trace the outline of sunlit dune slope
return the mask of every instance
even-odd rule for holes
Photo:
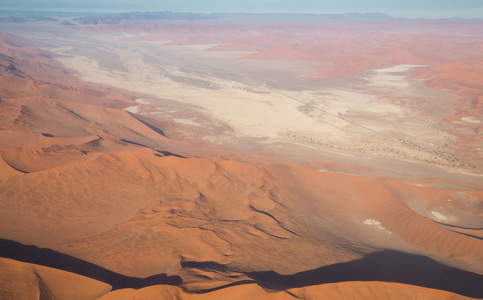
[[[0,299],[77,299],[81,300],[88,299],[93,299],[102,296],[111,290],[111,286],[92,279],[68,272],[42,266],[20,262],[13,260],[4,258],[0,258]]]
[[[403,247],[443,257],[453,257],[452,263],[475,271],[481,269],[481,265],[473,265],[468,261],[481,261],[480,240],[450,231],[403,205],[400,201],[409,201],[412,194],[394,196],[379,179],[318,172],[277,165],[266,167],[218,159],[183,158],[174,156],[164,156],[157,151],[147,148],[102,155],[93,160],[74,163],[51,169],[12,177],[0,190],[0,196],[4,199],[1,219],[2,236],[55,249],[97,264],[120,273],[133,276],[145,276],[161,273],[180,273],[184,261],[211,261],[227,266],[229,270],[274,270],[280,273],[291,273],[301,271],[314,265],[321,266],[354,259],[370,252],[371,247]],[[404,191],[416,194],[421,188],[406,186]],[[467,214],[463,207],[453,207],[462,215]],[[27,219],[32,221],[27,223],[17,222]],[[258,253],[255,259],[251,253]]]
[[[2,133],[3,137],[2,141],[4,146],[11,147],[26,145],[30,146],[50,144],[62,144],[73,143],[72,139],[79,138],[82,143],[93,140],[92,136],[99,135],[109,135],[121,138],[140,144],[147,144],[152,146],[160,140],[166,139],[160,132],[156,132],[132,116],[125,110],[107,108],[86,104],[82,104],[46,98],[22,98],[2,100],[2,108],[7,116],[1,124],[4,130]],[[15,135],[17,131],[37,137],[32,139],[25,139]],[[65,143],[61,141],[67,139]]]
[[[432,89],[447,89],[460,96],[454,115],[445,118],[444,123],[448,123],[454,125],[453,133],[459,136],[461,142],[465,142],[468,147],[479,150],[483,141],[481,135],[483,129],[481,125],[483,121],[483,58],[479,56],[454,61],[444,64],[437,65],[422,73],[413,76],[413,79],[418,79],[423,81],[426,86]]]
[[[0,53],[6,55],[23,58],[34,59],[41,57],[51,58],[56,56],[56,54],[43,50],[37,48],[25,47],[18,47],[11,44],[1,39],[3,37],[0,37]]]
[[[94,86],[93,84],[85,83],[80,84],[77,82],[70,80],[42,80],[34,78],[23,78],[25,73],[22,69],[30,70],[30,61],[20,61],[16,60],[15,63],[18,66],[14,69],[3,68],[6,72],[0,76],[0,89],[3,99],[14,98],[27,98],[40,97],[64,100],[86,104],[94,104],[101,107],[124,108],[132,104],[136,94],[132,94],[128,96],[115,89],[99,86]],[[45,64],[40,66],[46,74],[52,74],[50,67],[44,68],[44,66],[50,66]],[[73,75],[71,71],[60,71],[68,78]],[[0,62],[5,62],[1,57]],[[57,72],[55,68],[53,72]],[[2,70],[0,65],[0,71]]]
[[[297,60],[330,61],[342,57],[375,51],[378,47],[375,43],[367,39],[353,38],[345,38],[335,39],[330,39],[308,43],[290,43],[281,47],[258,52],[242,57],[248,59],[278,59]]]
[[[474,299],[449,292],[420,287],[394,283],[372,282],[346,282],[344,283],[328,284],[288,290],[287,292],[280,292],[267,291],[255,284],[247,284],[230,287],[206,293],[198,294],[188,293],[177,287],[169,286],[153,286],[137,290],[128,289],[124,290],[117,290],[109,293],[100,298],[100,300],[121,299],[139,299],[143,298],[156,299],[168,299],[172,297],[185,300],[224,299],[228,300],[257,299],[285,300],[294,299],[326,299],[330,300],[343,299],[384,299],[403,300],[410,299],[414,300],[423,299],[433,300],[454,299]]]
[[[124,275],[142,277],[164,273],[181,276],[184,285],[190,290],[208,289],[247,279],[247,272],[272,270],[280,274],[290,274],[358,259],[380,247],[404,249],[432,256],[445,263],[477,272],[481,270],[481,240],[454,232],[403,205],[400,201],[411,201],[416,196],[448,193],[404,185],[404,193],[397,191],[393,182],[389,190],[379,179],[309,171],[278,165],[266,167],[217,159],[183,158],[172,156],[159,157],[149,148],[103,155],[89,162],[82,162],[33,173],[14,176],[1,188],[0,195],[4,201],[1,216],[2,236],[55,249]],[[477,193],[458,191],[461,196]],[[465,212],[464,208],[454,207],[453,211]],[[368,264],[376,268],[377,259]],[[378,271],[391,260],[378,266]],[[18,220],[31,220],[25,224]]]
[[[483,58],[479,57],[474,57],[461,60],[449,62],[449,63],[436,66],[423,73],[413,77],[416,79],[425,79],[425,84],[431,88],[457,90],[465,88],[471,90],[483,90]]]

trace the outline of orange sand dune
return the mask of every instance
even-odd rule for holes
[[[334,61],[334,66],[328,72],[308,76],[312,78],[350,76],[361,75],[364,71],[369,70],[389,67],[402,64],[427,65],[432,65],[448,61],[446,57],[439,55],[437,51],[423,48],[419,49],[417,44],[413,46],[393,47],[380,50],[374,42],[368,40],[356,39],[339,39],[337,40],[330,40],[309,44],[297,44],[269,50],[248,55],[242,58],[253,59],[277,59],[300,60],[327,61]]]
[[[4,161],[12,168],[26,172],[35,172],[79,161],[91,160],[95,158],[100,154],[95,152],[99,152],[106,151],[106,149],[112,150],[115,145],[107,146],[106,148],[106,142],[104,139],[94,136],[91,141],[78,145],[66,145],[62,146],[58,143],[67,142],[57,138],[57,143],[49,147],[42,148],[38,147],[31,147],[13,148],[1,150],[1,154]],[[119,145],[120,149],[123,146]]]
[[[245,38],[240,45],[234,44],[222,44],[212,49],[234,50],[236,49],[243,50],[260,51],[243,57],[249,59],[268,59],[314,61],[332,61],[334,64],[331,70],[308,76],[312,78],[351,76],[362,75],[363,71],[389,67],[400,64],[436,65],[467,57],[480,55],[478,45],[468,43],[457,38],[448,38],[441,35],[426,33],[406,34],[400,33],[388,35],[378,30],[371,33],[347,33],[337,38],[327,38],[308,43],[292,42],[287,41],[283,46],[266,48],[252,48],[258,42],[253,41],[251,50],[247,44],[251,41]]]
[[[275,292],[265,290],[255,284],[248,284],[235,286],[201,294],[196,294],[188,293],[176,287],[170,286],[154,286],[148,287],[138,290],[129,289],[113,291],[99,298],[100,300],[121,299],[168,299],[172,297],[185,300],[222,299],[230,300],[255,299],[269,299],[278,300],[301,299],[326,299],[330,300],[345,299],[385,299],[402,300],[411,299],[415,300],[424,299],[432,300],[455,299],[476,299],[444,291],[402,284],[378,282],[343,282],[345,283],[328,284],[308,287],[304,288],[292,289],[286,292]]]
[[[17,47],[10,44],[0,39],[0,54],[8,55],[10,56],[22,58],[33,59],[44,57],[49,58],[57,56],[53,53],[43,50],[35,48],[21,47]]]
[[[12,177],[21,174],[21,171],[15,169],[4,161],[3,158],[4,157],[1,157],[0,162],[0,183],[2,183]]]
[[[337,59],[337,58],[345,56],[371,52],[379,47],[369,40],[353,38],[349,38],[347,39],[333,39],[325,40],[309,43],[299,43],[291,45],[283,45],[285,47],[277,48],[248,55],[242,58],[253,59],[277,59],[300,60],[307,60],[320,61]]]
[[[415,75],[411,78],[423,80],[424,84],[430,88],[435,89],[447,89],[452,91],[456,94],[461,95],[456,107],[455,113],[445,118],[443,122],[451,124],[455,127],[451,132],[459,137],[460,141],[465,142],[468,148],[477,149],[481,148],[481,132],[480,125],[482,120],[483,110],[483,58],[479,57],[473,57],[454,61],[448,63],[436,66],[420,74]],[[470,152],[465,149],[461,152]],[[463,130],[466,134],[460,134]]]
[[[332,69],[324,73],[316,74],[308,76],[310,78],[314,78],[337,77],[362,75],[367,70],[371,70],[385,68],[397,65],[405,64],[418,65],[432,65],[447,61],[447,59],[440,57],[430,51],[421,50],[414,48],[392,48],[385,50],[366,54],[350,56],[345,58],[340,58],[335,60]]]
[[[160,141],[167,139],[160,132],[156,132],[151,128],[138,120],[124,110],[105,108],[93,105],[70,102],[45,98],[20,98],[4,100],[2,104],[5,118],[1,124],[4,129],[2,141],[6,147],[34,146],[40,139],[46,143],[36,144],[44,148],[46,144],[54,145],[55,144],[84,143],[94,140],[93,136],[101,135],[114,136],[128,142],[153,146],[158,145]],[[36,137],[28,139],[23,136],[17,136],[17,131],[30,134]]]
[[[479,57],[475,57],[451,62],[446,64],[435,66],[430,70],[415,76],[412,78],[419,79],[424,79],[427,86],[432,88],[456,90],[465,88],[477,90],[483,90],[483,58]]]
[[[48,47],[49,45],[45,43],[22,37],[3,32],[0,32],[0,54],[11,56],[22,59],[34,59],[51,58],[59,56],[59,55],[52,52],[36,48],[37,47]]]
[[[471,101],[471,106],[472,110],[473,110],[478,113],[478,112],[482,113],[483,111],[483,95],[476,98]]]
[[[15,261],[10,259],[0,258],[0,299],[78,299],[80,300],[97,298],[107,293],[111,290],[111,286],[107,284],[79,275],[47,267]]]
[[[405,194],[395,196],[379,179],[311,171],[278,165],[268,167],[217,159],[180,158],[175,156],[159,157],[158,152],[146,148],[137,150],[102,155],[93,160],[75,163],[43,171],[12,177],[0,194],[4,201],[0,219],[3,236],[56,249],[126,275],[147,276],[159,273],[181,272],[182,261],[210,261],[229,266],[231,270],[275,270],[281,273],[299,272],[314,265],[321,266],[354,259],[373,248],[397,246],[422,251],[463,268],[481,270],[482,266],[469,262],[482,261],[479,240],[444,229],[399,202],[409,201],[420,192],[434,192],[424,188],[404,186]],[[16,219],[37,220],[24,224],[17,224]],[[198,280],[187,272],[185,280]],[[272,262],[275,256],[281,259],[276,266]],[[89,206],[90,210],[83,210],[80,206]],[[258,252],[256,260],[251,255]],[[415,228],[425,228],[422,232]]]
[[[6,43],[0,40],[0,75],[12,76],[20,78],[30,78],[34,76],[42,77],[61,78],[65,78],[72,75],[73,71],[67,70],[61,67],[60,64],[49,58],[57,55],[46,54],[37,48],[20,48],[7,45],[2,51],[1,45]]]
[[[72,102],[91,104],[99,106],[115,108],[124,108],[132,105],[133,101],[137,96],[142,97],[136,94],[126,95],[121,90],[98,86],[87,83],[80,84],[75,81],[65,79],[61,81],[53,79],[47,80],[40,80],[33,78],[20,78],[26,73],[20,70],[24,69],[31,70],[31,66],[28,60],[23,62],[18,68],[16,73],[12,74],[4,74],[7,76],[0,76],[0,92],[4,98],[42,97],[66,100]],[[55,76],[57,76],[57,68],[44,64],[37,67],[41,68],[46,67],[42,72],[52,75],[52,67]],[[61,71],[64,77],[71,78],[73,73],[70,71]]]
[[[0,282],[4,283],[0,287],[0,298],[5,299],[28,299],[48,297],[58,299],[99,299],[103,300],[114,299],[169,299],[173,298],[180,299],[245,299],[249,298],[266,299],[343,299],[354,297],[358,299],[439,299],[477,299],[444,291],[404,284],[384,282],[347,282],[318,285],[300,288],[294,288],[287,291],[274,291],[266,290],[254,283],[248,283],[227,287],[204,293],[194,293],[186,291],[176,286],[164,285],[154,285],[139,289],[119,289],[111,292],[111,286],[104,283],[68,272],[33,264],[25,263],[0,257]]]

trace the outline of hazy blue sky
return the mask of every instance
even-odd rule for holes
[[[422,18],[446,18],[450,17],[483,18],[483,0],[81,0],[0,0],[0,9],[45,10],[80,11],[114,11],[118,12],[133,11],[167,11],[165,10],[184,12],[271,12],[326,13],[369,12],[382,12],[397,17]]]

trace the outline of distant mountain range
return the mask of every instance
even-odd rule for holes
[[[328,19],[391,19],[391,16],[381,13],[362,13],[328,14],[280,13],[203,13],[177,12],[166,11],[158,12],[143,12],[111,13],[59,12],[14,11],[5,11],[0,11],[0,15],[4,15],[5,17],[0,18],[0,22],[22,22],[56,20],[49,16],[62,17],[69,17],[78,16],[73,20],[83,24],[89,25],[100,24],[116,24],[123,21],[169,20],[192,20],[215,19],[223,19],[227,18],[236,19]]]

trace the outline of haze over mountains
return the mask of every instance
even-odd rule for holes
[[[0,298],[5,299],[247,299],[422,299],[483,299],[483,155],[483,20],[404,20],[375,15],[353,15],[348,18],[301,18],[297,15],[278,18],[220,15],[216,18],[151,18],[135,13],[123,15],[95,16],[56,15],[51,18],[18,22],[11,18],[1,22],[0,53]]]

